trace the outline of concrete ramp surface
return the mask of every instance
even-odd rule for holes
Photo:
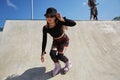
[[[0,32],[0,42],[2,37],[2,32]]]
[[[69,27],[67,31],[66,32],[68,35],[70,39],[70,44],[65,54],[71,61],[73,66],[71,70],[65,75],[62,75],[61,73],[54,77],[51,77],[51,71],[54,67],[54,64],[50,58],[49,53],[49,51],[51,47],[52,38],[48,34],[47,46],[46,50],[47,54],[45,56],[45,62],[41,64],[40,57],[41,53],[42,37],[42,29],[46,22],[41,20],[7,20],[3,31],[2,34],[0,32],[0,80],[120,80],[120,22],[118,21],[76,21],[77,25],[73,27]],[[63,67],[64,67],[64,63],[61,62],[62,66]]]

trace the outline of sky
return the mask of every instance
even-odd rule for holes
[[[38,20],[45,19],[44,15],[47,8],[52,7],[56,8],[58,12],[62,14],[62,16],[65,16],[70,19],[77,20],[89,20],[90,10],[87,4],[87,1],[89,0],[33,0],[33,16],[33,20]],[[32,20],[32,7],[31,2],[32,0],[0,0],[0,27],[4,27],[5,20]],[[97,0],[97,3],[99,3],[99,5],[97,5],[98,11],[98,19],[101,20],[111,20],[115,17],[120,16],[120,0]]]

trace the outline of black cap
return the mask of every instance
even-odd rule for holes
[[[51,7],[47,9],[45,14],[44,15],[44,16],[51,15],[56,15],[57,14],[57,10],[54,8]]]

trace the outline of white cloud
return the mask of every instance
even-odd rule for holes
[[[17,9],[16,5],[11,2],[11,0],[7,0],[7,5],[14,8],[15,9]]]
[[[86,5],[88,3],[84,2],[83,1],[83,5]]]

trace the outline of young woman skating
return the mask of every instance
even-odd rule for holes
[[[65,27],[68,26],[74,26],[76,25],[76,21],[75,23],[74,21],[61,16],[62,15],[56,12],[58,11],[54,8],[48,8],[46,11],[45,15],[47,24],[43,27],[43,37],[42,46],[41,61],[44,62],[44,54],[46,53],[45,51],[47,39],[47,33],[49,33],[53,38],[52,46],[50,52],[50,56],[53,61],[55,65],[55,67],[52,72],[53,77],[54,76],[59,73],[60,69],[61,71],[61,66],[59,60],[63,61],[65,63],[64,72],[67,72],[72,66],[72,65],[69,59],[64,55],[65,51],[68,46],[69,42],[69,38],[68,37],[64,32]]]

